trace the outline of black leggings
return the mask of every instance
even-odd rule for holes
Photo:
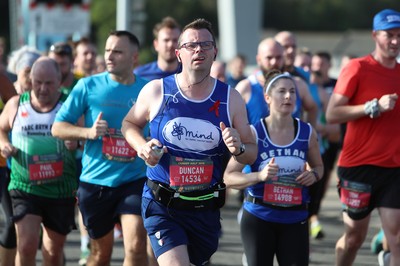
[[[287,224],[268,222],[258,218],[245,210],[243,210],[243,214],[240,225],[241,227],[241,236],[243,243],[245,254],[247,258],[248,266],[274,266],[274,257],[275,255],[280,266],[305,266],[309,264],[309,240],[308,221],[292,224]]]
[[[2,190],[1,197],[1,205],[3,209],[4,215],[5,225],[0,236],[0,245],[7,249],[13,249],[17,247],[16,238],[16,233],[14,224],[11,218],[13,214],[12,204],[8,189],[7,190],[10,180],[10,175],[9,169],[5,168],[0,168],[0,177],[2,180],[0,189]]]

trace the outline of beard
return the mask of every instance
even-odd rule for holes
[[[273,70],[277,70],[282,72],[283,70],[283,68],[274,67],[270,68],[266,68],[262,66],[260,66],[260,69],[264,77],[265,76],[269,73],[269,72]]]
[[[173,57],[164,58],[165,62],[169,63],[167,64],[172,64],[176,62],[177,61],[177,57],[175,56]]]
[[[67,72],[65,73],[61,73],[61,81],[64,82],[68,77],[70,73],[71,72]]]
[[[386,55],[387,53],[387,57],[391,59],[397,59],[397,58],[399,55],[399,50],[397,49],[388,49]]]

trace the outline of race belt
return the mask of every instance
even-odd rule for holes
[[[213,210],[221,208],[225,203],[226,190],[226,186],[223,182],[217,183],[208,189],[204,190],[198,190],[187,192],[178,192],[170,187],[169,185],[162,183],[153,181],[149,179],[147,181],[147,186],[150,188],[155,199],[157,201],[169,208],[173,208],[179,210]]]

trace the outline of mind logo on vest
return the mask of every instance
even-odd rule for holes
[[[210,150],[216,148],[219,144],[221,140],[221,136],[220,129],[210,122],[205,120],[191,118],[185,117],[179,117],[171,120],[166,123],[163,129],[163,136],[165,140],[183,149],[187,149],[197,151],[201,151]]]

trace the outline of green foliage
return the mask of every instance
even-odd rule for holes
[[[145,0],[146,4],[146,10],[145,33],[144,40],[141,40],[141,50],[139,59],[140,63],[144,63],[153,60],[156,55],[152,48],[153,37],[152,32],[153,26],[160,21],[166,16],[171,16],[175,18],[182,27],[195,19],[202,17],[210,21],[213,25],[215,34],[218,34],[218,26],[216,0]],[[110,31],[116,28],[116,0],[107,1],[103,0],[91,0],[91,19],[93,32],[92,37],[97,44],[99,53],[103,53],[105,41]]]
[[[372,24],[372,19],[375,14],[381,10],[387,8],[391,8],[400,11],[400,1],[396,0],[340,0],[269,0],[264,2],[264,17],[263,26],[266,28],[273,28],[278,30],[329,31],[342,31],[350,29],[370,29]]]
[[[156,53],[152,47],[145,47],[140,50],[139,57],[139,63],[140,65],[145,63],[153,61],[157,59],[157,57]]]
[[[215,34],[218,34],[217,4],[217,0],[169,0],[165,1],[155,0],[146,0],[147,19],[145,23],[146,28],[145,35],[145,41],[141,46],[147,49],[151,49],[153,38],[152,30],[155,24],[161,21],[166,16],[173,16],[182,27],[197,18],[204,18],[208,20],[212,23]],[[144,63],[147,61],[143,61],[140,63]]]
[[[345,31],[351,29],[370,29],[372,24],[372,17],[379,11],[385,8],[392,8],[400,11],[400,1],[396,0],[279,0],[266,0],[263,5],[264,11],[263,26],[266,28],[272,28],[277,30],[330,31]],[[217,0],[144,0],[146,15],[144,37],[141,41],[141,46],[140,63],[145,63],[155,59],[156,55],[152,48],[152,30],[153,26],[166,16],[172,16],[183,26],[197,18],[203,17],[212,23],[216,36],[219,33],[218,26]],[[116,28],[116,6],[117,0],[105,1],[107,0],[92,0],[91,5],[92,37],[97,44],[99,53],[103,53],[105,41],[110,31]],[[133,4],[135,0],[131,0]]]
[[[114,0],[109,1],[99,0],[91,0],[91,12],[92,34],[92,38],[97,45],[99,55],[100,53],[101,55],[104,51],[105,42],[107,38],[110,31],[116,29],[116,1]]]

